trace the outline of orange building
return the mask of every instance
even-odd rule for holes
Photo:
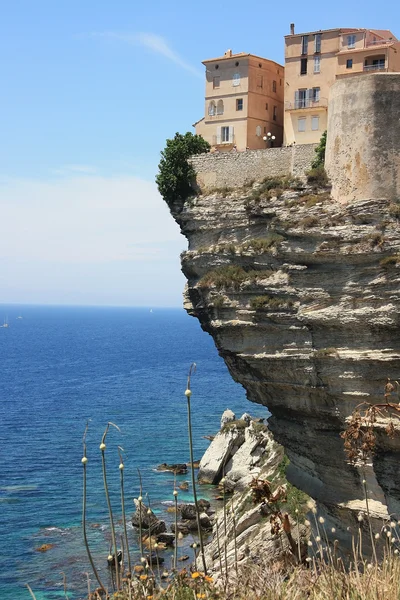
[[[284,117],[285,144],[305,144],[318,142],[322,134],[327,129],[327,115],[330,86],[339,78],[353,76],[363,73],[373,73],[377,71],[400,72],[400,41],[388,30],[358,29],[351,28],[323,30],[298,34],[294,33],[294,24],[292,24],[290,35],[285,36],[285,94]]]
[[[230,49],[221,57],[203,61],[206,69],[205,116],[194,125],[197,134],[202,136],[216,150],[230,150],[261,149],[272,145],[281,146],[283,139],[284,67],[273,61],[244,53],[233,54]]]

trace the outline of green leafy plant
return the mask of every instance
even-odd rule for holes
[[[253,270],[247,271],[241,267],[236,265],[228,265],[208,272],[203,276],[199,282],[199,287],[203,288],[207,288],[214,284],[217,290],[232,288],[237,291],[243,282],[248,281],[254,283],[258,280],[270,277],[273,272],[272,270]]]
[[[311,170],[306,173],[307,178],[307,182],[315,187],[325,187],[329,184],[329,180],[323,164],[311,168]]]
[[[254,310],[274,310],[291,308],[294,305],[292,300],[275,296],[263,295],[265,296],[257,296],[253,298],[250,302],[251,308]]]
[[[159,165],[159,172],[156,177],[156,181],[160,194],[170,207],[175,201],[184,201],[190,196],[196,193],[194,185],[195,176],[195,172],[188,159],[194,155],[208,152],[210,149],[210,144],[200,136],[188,132],[184,135],[176,133],[174,139],[167,139],[165,148],[161,153],[161,159]]]
[[[315,169],[321,166],[324,166],[325,162],[326,143],[327,137],[327,130],[326,132],[325,130],[320,139],[319,145],[315,148],[316,156],[314,160],[311,165],[312,169]]]

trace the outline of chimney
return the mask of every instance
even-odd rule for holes
[[[292,23],[290,25],[290,34],[293,35],[295,34],[295,25],[296,24]]]
[[[229,49],[224,53],[224,57],[231,57],[232,55],[232,51],[233,50]]]

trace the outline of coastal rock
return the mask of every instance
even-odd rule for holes
[[[246,422],[247,425],[249,425],[252,420],[252,418],[248,413],[244,413],[241,417],[240,420]]]
[[[261,423],[257,423],[246,412],[241,420],[227,422],[215,437],[200,462],[199,479],[202,482],[217,484],[221,478],[223,472],[225,476],[225,493],[241,488],[245,488],[251,480],[259,474],[261,458],[266,454],[271,454],[271,461],[275,452],[277,463],[281,458],[282,452],[277,447],[267,427]]]
[[[164,532],[156,534],[157,542],[165,544],[167,546],[173,546],[175,540],[175,536],[173,533]]]
[[[232,410],[228,409],[226,409],[222,415],[221,419],[221,423],[220,425],[221,429],[223,428],[225,424],[235,420],[236,417]]]
[[[234,425],[235,421],[227,421],[224,425],[222,430],[216,435],[200,461],[198,476],[199,481],[203,483],[217,484],[223,476],[224,467],[242,444],[245,436],[243,428],[239,428]]]
[[[187,467],[186,463],[180,464],[171,464],[163,463],[157,466],[157,471],[169,471],[175,474],[186,474],[187,472]]]
[[[146,530],[150,529],[152,535],[156,535],[162,533],[166,531],[166,525],[164,521],[159,520],[153,512],[142,502],[141,504],[135,497],[134,502],[136,509],[136,511],[132,517],[132,526],[140,528],[140,520],[141,522],[141,527]]]

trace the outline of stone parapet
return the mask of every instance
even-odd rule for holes
[[[196,172],[197,185],[204,191],[216,188],[239,188],[253,181],[258,181],[270,176],[278,176],[291,174],[295,176],[304,176],[305,172],[310,169],[311,164],[315,157],[316,144],[308,144],[290,147],[274,148],[259,150],[250,150],[243,152],[210,153],[195,156],[190,160]]]

